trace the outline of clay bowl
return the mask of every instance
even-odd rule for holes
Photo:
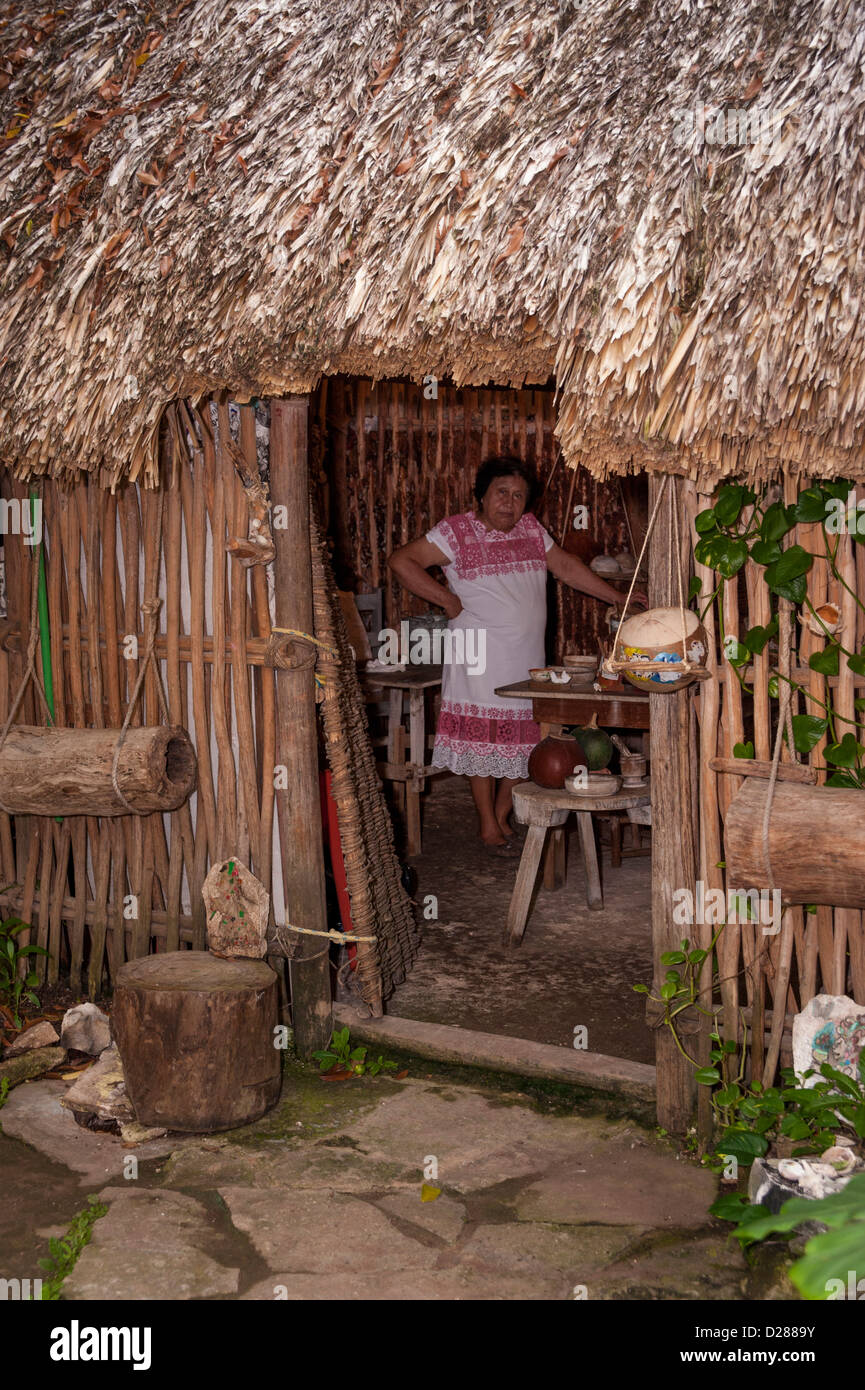
[[[574,795],[597,796],[612,796],[621,789],[622,780],[620,776],[595,772],[588,772],[585,776],[571,775],[565,779],[565,790]]]
[[[696,614],[690,610],[684,611],[685,643],[682,638],[683,612],[677,607],[651,609],[628,618],[617,631],[616,658],[634,663],[632,668],[623,673],[629,682],[638,688],[655,692],[677,690],[691,684],[698,677],[692,672],[666,672],[659,670],[639,674],[640,662],[680,662],[685,659],[701,668],[705,665],[708,647],[706,633]]]

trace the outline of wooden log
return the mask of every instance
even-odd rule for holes
[[[115,816],[129,813],[112,786],[112,766],[120,730],[32,728],[13,726],[0,753],[0,784],[3,802],[12,812],[48,816]],[[188,734],[182,727],[129,728],[118,759],[117,779],[120,790],[139,815],[174,809],[187,799],[195,785],[196,767],[195,751]]]
[[[155,955],[128,963],[119,970],[113,1001],[112,1027],[121,1054],[128,1093],[140,1123],[189,1132],[208,1132],[230,1128],[256,1120],[277,1101],[280,1089],[281,1053],[274,1043],[274,1029],[277,1023],[277,976],[264,961],[228,961],[215,958],[207,952],[180,951]]]
[[[734,758],[713,757],[708,759],[708,767],[714,771],[740,776],[767,779],[771,776],[772,765],[771,761]],[[804,764],[779,764],[776,780],[815,785],[817,780],[817,770]]]
[[[769,849],[774,886],[780,889],[784,903],[820,903],[853,908],[865,908],[865,886],[861,870],[865,849],[865,804],[859,791],[854,789],[804,786],[782,782],[775,785],[769,828]],[[768,787],[753,779],[746,780],[732,801],[726,818],[725,836],[728,883],[739,890],[769,888],[762,829]]]
[[[296,667],[278,670],[276,687],[277,757],[286,770],[287,786],[276,793],[285,902],[289,923],[321,932],[327,929],[323,845],[322,839],[313,650],[308,648]],[[271,402],[270,464],[272,505],[285,507],[286,526],[274,531],[275,626],[311,634],[313,615],[307,453],[308,398],[295,396]],[[290,972],[295,1043],[299,1055],[306,1058],[329,1042],[332,1022],[329,956],[326,940],[299,934]]]

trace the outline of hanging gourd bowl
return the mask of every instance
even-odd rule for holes
[[[622,623],[617,632],[612,667],[621,671],[635,687],[656,693],[681,689],[708,675],[704,670],[708,648],[705,630],[694,612],[676,607],[663,607],[635,614]]]

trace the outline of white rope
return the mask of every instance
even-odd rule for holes
[[[672,672],[682,671],[686,673],[702,669],[688,661],[686,656],[687,646],[686,613],[683,587],[677,499],[674,488],[670,488],[671,527],[674,543],[669,556],[669,583],[672,592],[672,569],[674,562],[677,573],[679,603],[682,625],[682,660],[678,662],[636,662],[621,656],[621,634],[642,562],[653,531],[660,506],[672,475],[665,473],[662,478],[620,619],[612,656],[606,666],[613,671],[624,669],[639,674],[660,670]]]

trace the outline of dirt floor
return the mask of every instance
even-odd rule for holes
[[[539,887],[520,948],[504,948],[501,936],[519,861],[490,858],[478,846],[473,809],[467,779],[444,776],[433,779],[424,800],[423,854],[410,862],[418,875],[415,896],[424,928],[423,949],[410,975],[388,1003],[388,1014],[572,1047],[575,1027],[585,1026],[589,1050],[653,1064],[653,1042],[644,1020],[644,1002],[631,985],[651,981],[650,857],[625,858],[615,870],[605,849],[601,865],[605,904],[603,912],[590,912],[586,904],[583,868],[576,828],[569,825],[567,886],[554,892]],[[437,898],[437,920],[424,919],[427,894]]]

